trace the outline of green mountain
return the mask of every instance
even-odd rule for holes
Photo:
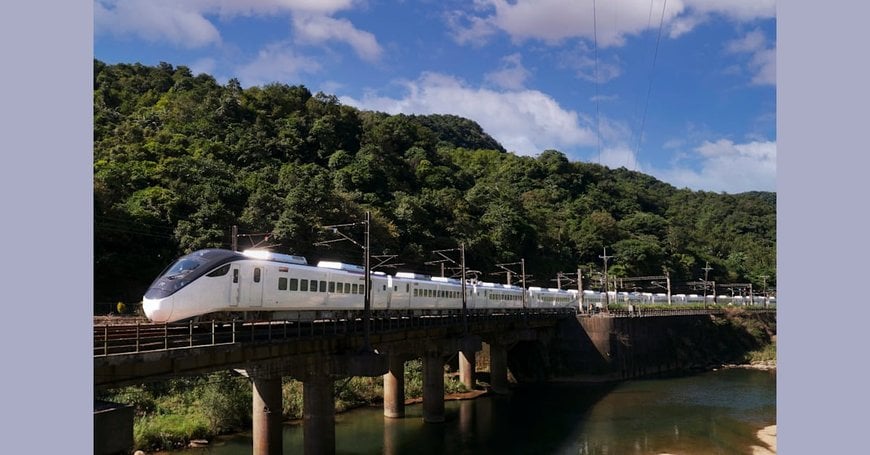
[[[474,121],[451,115],[390,115],[341,105],[335,96],[310,92],[306,87],[277,84],[244,88],[234,79],[222,86],[207,74],[193,75],[188,68],[162,63],[155,67],[94,61],[94,218],[95,296],[98,301],[138,301],[155,276],[177,256],[199,248],[231,246],[231,226],[238,225],[240,249],[258,244],[282,252],[361,263],[361,250],[347,241],[320,248],[314,242],[336,238],[319,226],[359,221],[366,210],[372,211],[372,253],[394,255],[402,270],[436,273],[433,250],[466,245],[468,265],[487,281],[500,281],[495,264],[525,259],[531,285],[553,287],[556,273],[600,270],[603,248],[615,256],[608,273],[625,277],[661,275],[666,267],[676,286],[703,277],[705,262],[710,264],[709,278],[718,282],[749,282],[776,287],[776,193],[720,194],[679,189],[642,173],[569,160],[558,150],[545,150],[535,157],[510,154]]]

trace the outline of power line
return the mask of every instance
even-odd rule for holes
[[[597,40],[597,24],[596,1],[593,0],[593,24],[594,46],[595,70],[595,92],[596,114],[596,132],[597,140],[598,162],[599,166],[601,163],[601,146],[600,123],[600,107],[599,84],[599,68]]]
[[[650,70],[648,88],[645,106],[643,111],[636,149],[634,156],[634,165],[632,166],[633,170],[636,170],[640,147],[642,142],[643,134],[645,126],[645,119],[647,114],[653,80],[653,73],[655,68],[655,64],[657,60],[657,55],[660,42],[663,25],[664,16],[666,8],[667,0],[664,0],[663,5],[658,34],[655,47],[653,58]]]

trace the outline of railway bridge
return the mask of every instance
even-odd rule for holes
[[[306,454],[333,453],[335,448],[333,382],[338,379],[354,376],[384,376],[384,415],[389,418],[404,417],[404,361],[416,358],[423,359],[423,420],[430,423],[442,422],[445,417],[443,368],[446,361],[459,353],[460,380],[470,389],[474,386],[475,356],[487,342],[490,355],[490,385],[493,392],[507,392],[508,350],[518,343],[552,337],[560,321],[576,317],[573,310],[553,309],[501,314],[449,311],[436,316],[404,315],[399,314],[371,319],[367,331],[360,319],[339,318],[309,322],[298,321],[228,322],[190,322],[182,324],[152,324],[94,325],[94,389],[125,386],[173,377],[233,369],[249,377],[253,388],[253,451],[255,455],[282,453],[281,377],[288,376],[303,382],[304,450]],[[99,438],[100,425],[95,424],[95,440]]]
[[[725,307],[611,312],[593,315],[564,309],[534,309],[502,314],[450,311],[435,315],[396,314],[371,319],[367,329],[360,319],[342,318],[314,321],[275,321],[191,322],[179,324],[94,325],[94,389],[118,387],[181,376],[233,369],[249,377],[252,383],[253,453],[257,455],[282,453],[281,378],[287,375],[303,382],[303,445],[305,454],[333,453],[335,446],[333,382],[350,376],[384,376],[384,417],[404,417],[404,361],[420,357],[423,361],[423,420],[431,424],[445,420],[443,365],[458,352],[460,379],[469,389],[475,385],[475,357],[486,342],[490,358],[490,387],[494,393],[508,392],[508,366],[513,376],[522,382],[593,375],[598,379],[618,380],[707,366],[732,360],[753,347],[745,329],[724,319]],[[762,324],[775,335],[776,309],[745,308],[740,316]],[[95,410],[95,447],[101,438]]]

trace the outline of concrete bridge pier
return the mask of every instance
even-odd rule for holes
[[[306,455],[335,453],[335,432],[334,423],[335,415],[334,392],[334,381],[331,375],[325,374],[308,374],[303,380],[303,451]]]
[[[475,368],[475,351],[471,350],[463,350],[459,352],[459,373],[460,381],[470,390],[474,388],[475,382],[474,378]]]
[[[248,373],[253,385],[252,414],[252,423],[253,455],[281,455],[283,446],[281,375],[272,374]]]
[[[423,357],[423,420],[427,423],[441,423],[445,421],[444,388],[444,362],[441,356],[438,352],[427,352]]]
[[[507,374],[507,348],[505,345],[490,343],[490,384],[493,392],[500,394],[506,394],[509,392]]]
[[[404,357],[395,354],[389,356],[388,366],[389,370],[383,376],[384,398],[384,416],[390,418],[401,418],[405,416],[404,371]]]

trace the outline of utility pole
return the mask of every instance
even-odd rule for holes
[[[468,333],[467,310],[466,281],[467,277],[467,271],[465,261],[465,252],[464,243],[460,243],[460,247],[458,249],[460,253],[461,280],[462,302],[462,314],[463,328],[465,333]],[[437,250],[431,252],[442,256],[442,260],[427,262],[427,264],[441,263],[442,275],[443,278],[444,262],[449,262],[455,264],[457,262],[444,253],[457,251],[457,248]]]
[[[364,253],[365,259],[364,272],[365,280],[364,313],[363,317],[364,329],[364,337],[365,347],[367,351],[371,351],[370,336],[371,299],[371,278],[370,249],[370,223],[371,219],[370,210],[365,211],[365,242]]]
[[[764,307],[767,308],[768,302],[767,289],[766,285],[766,281],[768,277],[767,275],[762,275],[761,277],[763,281],[763,287],[764,303]]]
[[[468,330],[467,313],[466,279],[466,274],[465,253],[464,242],[460,244],[461,270],[462,275],[461,278],[462,304],[462,316],[464,332],[467,334]]]
[[[707,307],[707,302],[708,276],[708,272],[712,269],[709,265],[708,261],[705,261],[705,267],[702,269],[705,271],[704,280],[704,308],[706,311]]]
[[[577,272],[577,287],[578,291],[579,309],[582,314],[584,307],[584,297],[582,285],[582,272],[580,267],[578,267]]]
[[[520,275],[521,277],[521,283],[523,292],[522,297],[522,302],[523,308],[526,308],[527,301],[526,298],[526,283],[525,262],[523,257],[520,262],[508,263],[495,264],[495,266],[501,268],[507,272],[496,272],[499,273],[508,273],[508,284],[510,284],[510,279],[511,275],[515,273],[510,269],[506,266],[521,265]]]
[[[522,296],[522,303],[524,310],[527,306],[526,297],[526,280],[525,265],[524,258],[521,258],[521,265],[522,283],[522,287],[523,291]]]
[[[338,239],[316,242],[314,246],[323,246],[333,243],[343,241],[349,241],[364,251],[364,296],[363,323],[365,350],[371,353],[370,332],[371,306],[371,264],[370,233],[371,215],[368,209],[365,213],[364,221],[360,222],[323,226],[321,227],[343,238]],[[355,227],[353,226],[365,225],[365,229],[364,233],[365,237],[362,245],[338,229],[342,227]]]
[[[608,260],[616,256],[608,256],[606,253],[606,247],[603,248],[604,254],[599,256],[599,258],[602,258],[604,263],[604,273],[605,295],[605,312],[609,312],[609,285],[607,272],[608,268],[607,266]]]
[[[238,233],[238,229],[237,225],[233,225],[232,227],[231,234],[231,240],[232,250],[233,252],[237,251],[238,247],[237,243]]]
[[[671,286],[669,274],[669,269],[668,271],[666,267],[664,271],[665,272],[667,291],[667,301],[669,306],[672,305],[671,294]]]

